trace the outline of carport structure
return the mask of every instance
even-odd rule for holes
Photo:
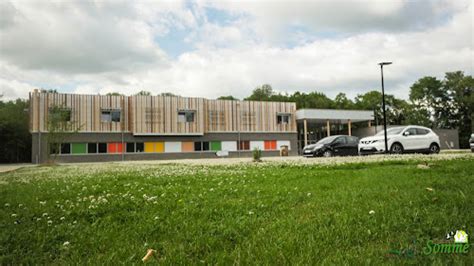
[[[335,134],[343,134],[352,135],[352,131],[353,123],[361,124],[362,122],[366,122],[368,127],[371,127],[374,119],[374,112],[365,110],[346,110],[324,109],[301,109],[296,111],[296,117],[298,132],[299,146],[304,146],[308,144],[314,143],[320,139]]]

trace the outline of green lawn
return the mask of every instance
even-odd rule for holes
[[[468,254],[441,254],[426,256],[421,252],[427,240],[440,241],[451,230],[463,229],[474,238],[474,156],[454,160],[433,161],[430,169],[417,169],[417,161],[393,161],[325,166],[281,164],[277,163],[224,166],[199,166],[144,164],[73,165],[67,166],[27,168],[0,175],[1,232],[0,241],[0,264],[87,264],[140,263],[148,248],[156,249],[158,254],[152,261],[158,260],[164,264],[327,264],[433,263],[474,265],[473,247]],[[390,250],[402,250],[414,249],[414,256],[390,254]]]

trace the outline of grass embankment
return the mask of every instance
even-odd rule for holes
[[[422,250],[427,240],[442,240],[449,230],[465,229],[473,237],[474,203],[474,156],[459,159],[433,162],[429,169],[418,169],[416,160],[332,166],[275,164],[216,166],[207,166],[116,164],[89,166],[85,165],[27,168],[0,175],[1,232],[0,264],[101,263],[139,263],[149,247],[157,250],[156,259],[165,264],[259,264],[370,263],[431,262],[473,264],[474,250],[465,255],[423,255]],[[414,250],[415,256],[389,254],[390,250],[409,250]]]

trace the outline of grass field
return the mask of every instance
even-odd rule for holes
[[[84,164],[48,167],[32,167],[0,174],[1,233],[0,264],[92,264],[139,263],[149,247],[158,251],[151,261],[167,264],[320,264],[453,263],[474,265],[474,252],[471,247],[469,254],[448,254],[424,255],[422,250],[427,240],[442,241],[448,231],[463,229],[474,238],[474,156],[467,154],[441,160],[432,160],[430,156],[408,157],[405,161],[385,159],[381,161],[327,164],[274,163],[223,165],[143,164]],[[421,169],[416,166],[422,161],[429,161],[430,169]]]

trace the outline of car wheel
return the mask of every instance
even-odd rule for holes
[[[333,155],[332,151],[328,150],[326,150],[323,154],[324,157],[332,157]]]
[[[391,147],[390,149],[390,153],[393,154],[402,154],[403,152],[403,147],[402,145],[398,143],[394,143]]]
[[[429,148],[431,154],[435,154],[439,153],[440,149],[438,145],[434,143],[432,143]]]

